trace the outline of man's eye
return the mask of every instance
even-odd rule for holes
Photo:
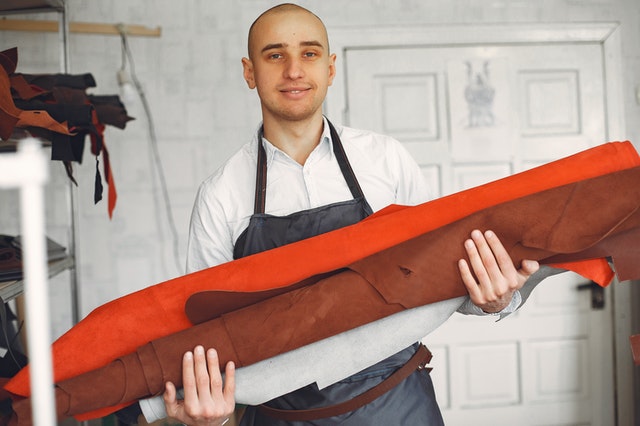
[[[274,53],[268,56],[270,57],[268,58],[273,59],[278,59],[282,58],[282,55],[278,53]]]
[[[307,52],[303,55],[306,57],[314,57],[318,55],[314,52]]]

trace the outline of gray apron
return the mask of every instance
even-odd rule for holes
[[[339,137],[333,126],[329,123],[334,152],[342,173],[351,191],[354,200],[335,203],[281,217],[265,214],[266,178],[266,156],[262,142],[262,131],[258,135],[258,158],[254,212],[247,228],[237,240],[234,249],[234,259],[246,256],[311,237],[359,222],[372,213],[348,161]],[[436,402],[432,382],[427,370],[417,370],[391,390],[372,402],[353,411],[338,416],[309,421],[286,421],[273,418],[261,412],[259,407],[248,406],[239,426],[296,426],[309,425],[328,426],[337,424],[355,426],[425,425],[443,425],[441,414]],[[380,383],[408,361],[418,348],[416,344],[352,376],[321,390],[314,383],[270,401],[264,405],[280,409],[297,410],[329,406],[349,400]]]

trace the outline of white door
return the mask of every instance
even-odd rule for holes
[[[342,59],[345,72],[346,109],[345,124],[391,135],[403,142],[421,166],[431,185],[434,197],[445,195],[529,168],[605,142],[605,92],[602,50],[599,44],[540,43],[524,45],[508,44],[346,49]],[[424,340],[434,353],[433,374],[438,398],[447,425],[614,425],[611,300],[606,300],[603,309],[592,309],[590,292],[575,289],[585,280],[568,272],[541,285],[521,310],[497,323],[495,317],[481,318],[456,315]]]

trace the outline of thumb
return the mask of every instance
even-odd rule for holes
[[[529,276],[534,273],[539,269],[539,265],[538,261],[525,259],[526,260],[523,260],[521,264],[521,268],[522,272],[528,276]]]
[[[163,397],[165,405],[168,410],[172,407],[177,404],[177,393],[175,385],[171,382],[166,382],[165,388],[165,392],[163,393]]]

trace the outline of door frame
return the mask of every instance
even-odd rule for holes
[[[621,41],[621,33],[619,23],[598,23],[498,24],[400,26],[378,27],[328,28],[331,50],[337,57],[336,66],[338,70],[324,106],[325,112],[332,120],[348,125],[348,111],[347,90],[345,78],[348,65],[344,59],[346,50],[365,48],[369,49],[399,46],[448,47],[466,45],[491,44],[505,44],[512,45],[538,43],[579,43],[584,42],[601,44],[603,53],[605,82],[606,136],[608,141],[624,141],[626,128],[624,116]],[[614,361],[615,411],[618,425],[634,424],[634,368],[629,345],[629,337],[632,333],[632,314],[633,302],[631,285],[616,283],[610,289],[613,301],[613,328],[611,332],[614,351]]]

